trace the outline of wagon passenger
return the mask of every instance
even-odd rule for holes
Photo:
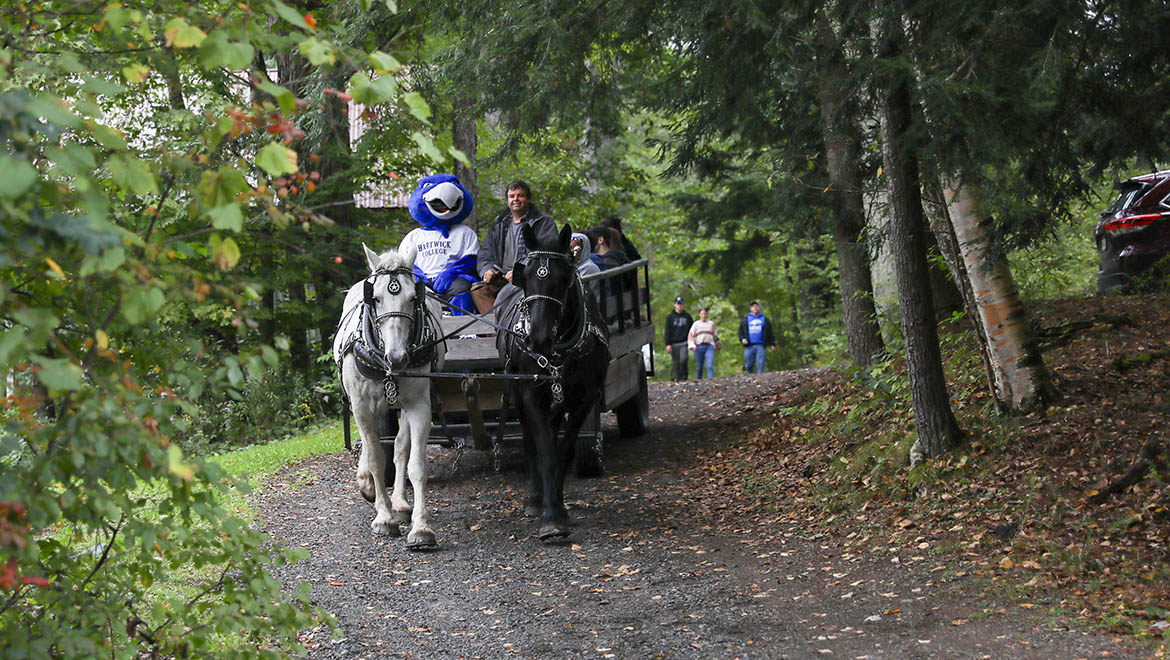
[[[599,268],[591,259],[591,241],[585,233],[574,232],[571,236],[570,248],[572,256],[577,266],[578,276],[583,277],[601,272]],[[599,298],[599,281],[595,279],[587,283],[595,299]]]
[[[520,227],[525,224],[530,224],[540,242],[553,241],[559,236],[554,221],[531,202],[532,195],[530,186],[522,180],[516,180],[508,184],[506,191],[508,209],[501,213],[488,231],[480,251],[477,268],[481,282],[473,286],[472,295],[479,313],[486,313],[496,305],[497,298],[503,291],[507,294],[497,307],[504,308],[517,296],[518,288],[511,285],[513,266],[518,262],[524,263],[528,251],[521,237]]]
[[[473,207],[473,198],[454,175],[440,174],[423,178],[409,199],[408,205],[411,216],[421,225],[404,236],[399,251],[410,246],[416,251],[414,270],[417,277],[426,283],[445,300],[452,304],[452,315],[463,315],[457,308],[470,309],[472,304],[470,292],[471,285],[478,280],[476,266],[479,243],[476,232],[462,223],[469,215]]]
[[[601,225],[597,225],[589,229],[587,233],[593,243],[594,252],[591,258],[599,267],[603,271],[621,266],[629,263],[630,259],[621,247],[620,234],[617,230]],[[627,291],[635,289],[637,285],[637,274],[632,271],[616,277],[606,278],[602,291],[603,296],[615,296]],[[607,323],[615,320],[612,316],[607,316]]]
[[[642,258],[642,256],[635,245],[624,232],[622,225],[622,219],[615,216],[611,216],[600,221],[600,225],[616,230],[620,236],[621,244],[621,249],[625,252],[627,257],[632,261],[636,261]]]
[[[594,255],[590,258],[603,270],[620,266],[630,262],[630,258],[622,248],[621,237],[620,233],[613,229],[602,225],[598,225],[591,228],[588,233],[593,245]]]

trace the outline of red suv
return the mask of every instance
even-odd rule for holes
[[[1166,258],[1170,251],[1170,170],[1134,177],[1119,184],[1120,194],[1108,209],[1102,213],[1094,233],[1100,261],[1098,273],[1098,290],[1102,293],[1115,293],[1127,289],[1153,288],[1166,281],[1166,276],[1170,271],[1170,260]]]

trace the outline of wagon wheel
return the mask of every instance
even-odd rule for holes
[[[599,406],[595,404],[588,415],[576,440],[574,460],[574,471],[577,477],[596,477],[601,475],[603,471],[602,458],[602,435],[600,427],[600,411]]]
[[[642,435],[649,429],[649,402],[645,366],[642,360],[638,360],[638,390],[635,395],[614,409],[617,419],[620,434],[624,437],[634,437]]]

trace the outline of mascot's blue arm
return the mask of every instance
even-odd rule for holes
[[[454,280],[458,278],[466,279],[474,283],[478,281],[477,270],[477,255],[469,254],[450,264],[434,278],[434,285],[437,291],[443,292],[449,289]]]
[[[417,279],[428,283],[438,293],[444,293],[449,289],[454,280],[459,278],[466,279],[473,283],[478,281],[476,267],[477,257],[473,253],[463,257],[448,266],[431,280],[426,277],[418,266],[414,266],[414,273]]]
[[[443,293],[447,291],[455,279],[465,279],[473,283],[479,281],[476,272],[476,255],[472,254],[463,257],[450,265],[435,277],[433,281],[428,279],[417,265],[413,269],[416,280],[427,283],[438,293]],[[450,302],[455,307],[471,310],[474,303],[469,293],[465,292],[453,297]],[[453,307],[450,311],[453,316],[460,316],[464,314]]]

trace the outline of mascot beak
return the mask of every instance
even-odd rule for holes
[[[429,201],[428,204],[433,211],[439,214],[445,214],[451,211],[458,212],[462,205],[462,199],[460,198],[455,203],[453,207],[449,207],[445,201],[441,199],[434,199]]]

